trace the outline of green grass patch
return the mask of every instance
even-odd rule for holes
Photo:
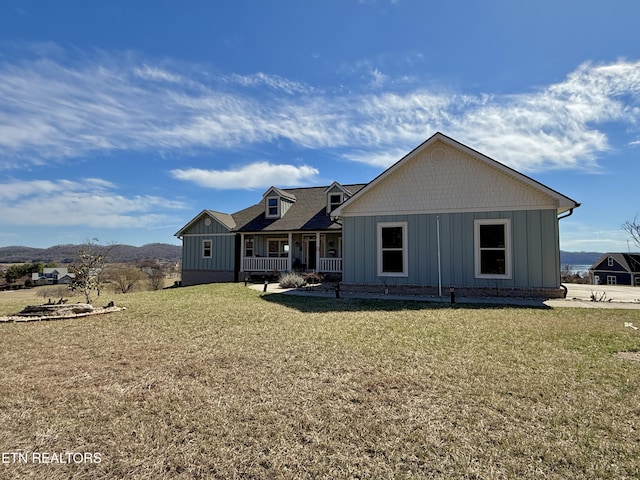
[[[115,296],[116,304],[128,307],[124,312],[72,320],[0,325],[0,452],[100,452],[100,464],[0,464],[0,478],[496,478],[640,478],[640,363],[619,358],[615,353],[640,350],[640,335],[623,323],[637,321],[637,311],[593,309],[452,308],[436,304],[264,295],[239,285],[211,285]],[[2,301],[0,315],[17,312],[25,305]]]

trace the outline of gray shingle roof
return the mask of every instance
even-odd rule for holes
[[[277,189],[286,198],[294,197],[296,202],[292,204],[281,218],[269,219],[265,217],[265,207],[263,201],[231,215],[236,225],[233,231],[244,232],[251,232],[274,231],[323,230],[342,229],[341,225],[331,220],[330,216],[326,214],[327,198],[327,186],[315,187],[291,189]],[[353,195],[367,184],[342,185]]]

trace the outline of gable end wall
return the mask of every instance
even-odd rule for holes
[[[210,225],[204,224],[207,216],[203,216],[188,229],[183,235],[182,260],[182,284],[186,286],[204,283],[234,281],[235,257],[235,235],[213,218]],[[212,256],[208,258],[202,258],[202,246],[203,240],[212,240]]]
[[[557,200],[488,164],[466,153],[437,141],[425,150],[416,152],[414,157],[407,159],[406,163],[390,174],[369,191],[364,193],[344,208],[342,214],[348,216],[394,213],[431,213],[510,210],[557,209],[558,204]]]

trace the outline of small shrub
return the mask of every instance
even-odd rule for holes
[[[279,286],[282,288],[298,288],[306,285],[306,280],[302,275],[295,273],[287,273],[280,278]]]
[[[318,272],[310,272],[305,274],[304,273],[304,278],[307,284],[315,284],[322,283],[324,276],[322,273]]]

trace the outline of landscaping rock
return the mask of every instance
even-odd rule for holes
[[[31,305],[26,307],[16,315],[20,316],[31,317],[31,316],[38,317],[43,317],[52,316],[50,317],[66,316],[91,313],[94,311],[94,307],[89,304],[77,304],[66,305],[64,304],[59,305],[55,304]]]

